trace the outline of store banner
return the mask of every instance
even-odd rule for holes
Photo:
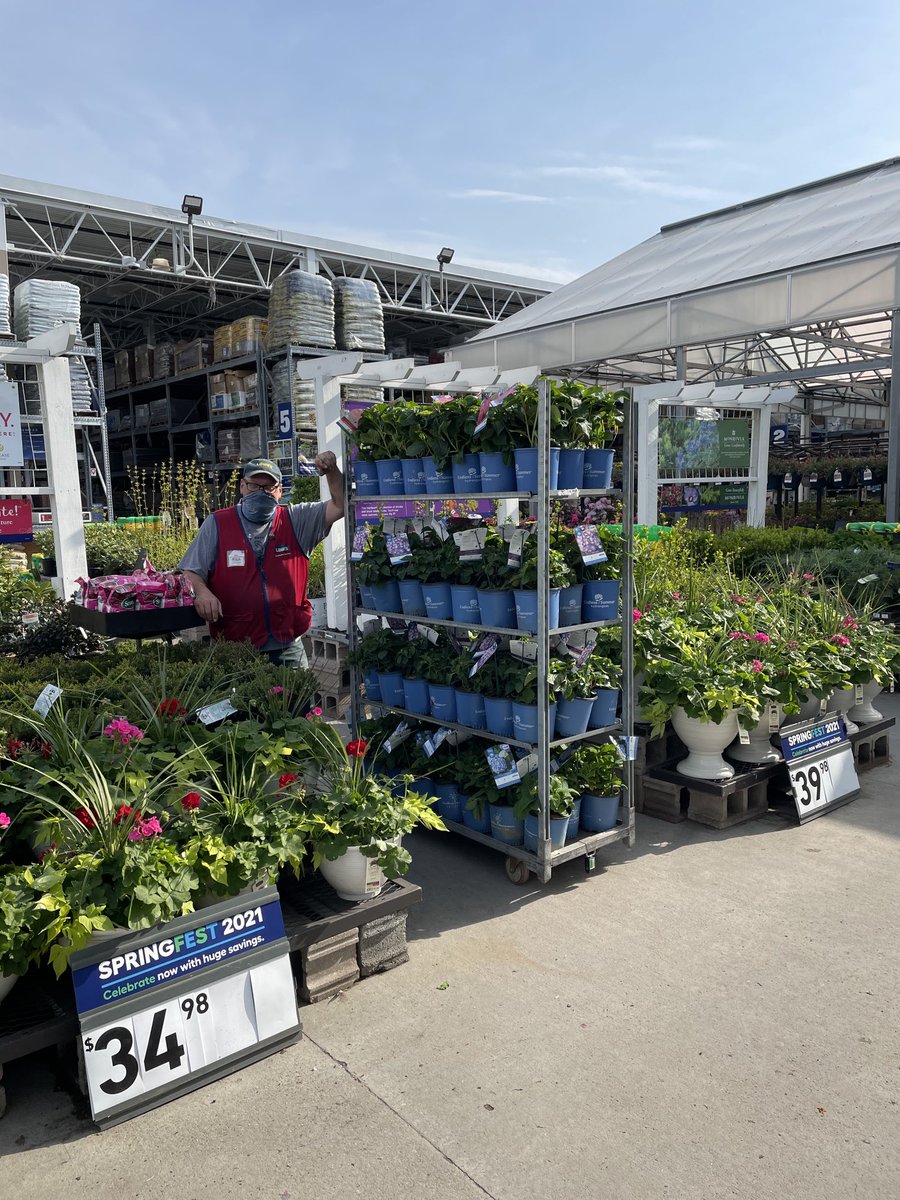
[[[5,499],[0,502],[0,543],[14,543],[26,541],[31,541],[33,525],[32,503],[26,499]]]
[[[17,385],[3,381],[0,385],[0,469],[24,465],[21,419]]]
[[[659,421],[658,449],[660,469],[677,474],[703,470],[711,474],[722,470],[749,469],[751,421],[747,418],[712,420],[702,420],[691,417],[661,417]]]

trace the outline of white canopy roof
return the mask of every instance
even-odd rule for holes
[[[878,312],[900,306],[900,157],[662,228],[658,234],[478,335],[449,355],[466,367],[494,364],[506,369],[537,362],[545,369],[809,324],[816,321]]]

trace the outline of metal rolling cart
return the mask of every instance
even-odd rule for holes
[[[596,850],[620,841],[632,847],[635,827],[632,756],[634,707],[633,680],[633,507],[634,486],[632,399],[625,401],[623,425],[623,489],[573,490],[549,491],[550,440],[549,419],[550,380],[539,379],[538,450],[540,491],[499,493],[490,498],[535,506],[537,521],[538,589],[537,635],[537,639],[539,679],[548,676],[551,636],[606,626],[622,627],[622,716],[613,725],[566,738],[552,738],[550,728],[550,708],[546,689],[539,689],[538,745],[377,702],[368,702],[374,708],[429,725],[451,728],[484,740],[505,743],[525,754],[536,753],[540,810],[536,853],[452,821],[445,822],[452,832],[503,852],[507,875],[513,883],[524,884],[532,872],[542,883],[550,880],[553,868],[576,858],[584,858],[586,872],[594,870]],[[623,507],[622,532],[621,618],[549,629],[549,557],[551,500],[621,494]],[[585,740],[620,742],[624,751],[622,798],[618,822],[612,830],[595,833],[580,831],[577,838],[554,851],[550,837],[549,782],[554,757],[562,746]],[[347,536],[348,640],[352,652],[361,636],[356,618],[363,616],[395,619],[452,630],[469,630],[471,626],[455,621],[409,616],[362,607],[357,603],[354,571],[356,564],[350,559],[358,500],[348,470],[346,474],[346,508],[351,527]],[[351,670],[351,721],[355,732],[363,715],[358,667]],[[457,494],[390,496],[390,501],[432,502],[459,498]],[[514,638],[523,637],[522,630],[479,625],[478,632],[494,632]],[[345,463],[350,460],[345,442]]]

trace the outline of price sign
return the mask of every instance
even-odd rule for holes
[[[836,716],[828,716],[788,729],[780,738],[798,815],[801,823],[819,816],[824,811],[850,801],[858,795],[860,787],[843,719]]]
[[[159,1105],[289,1044],[301,1034],[294,987],[277,890],[270,887],[140,933],[129,931],[72,955],[72,971],[81,1023],[80,1039],[93,1117],[99,1125],[108,1126]]]

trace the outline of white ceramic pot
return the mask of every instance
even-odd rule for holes
[[[235,897],[218,895],[213,890],[206,890],[193,898],[194,911],[199,911]],[[249,895],[268,886],[266,878],[261,878],[236,892],[235,896]]]
[[[819,716],[821,708],[821,701],[819,697],[811,696],[801,704],[798,713],[790,717],[787,723],[792,725],[812,720]],[[830,693],[825,699],[827,709],[830,698]]]
[[[844,718],[847,734],[859,732],[859,728],[848,714],[855,703],[855,686],[835,690],[828,707]]]
[[[783,758],[781,751],[772,745],[770,739],[769,715],[767,706],[758,724],[749,732],[749,743],[743,743],[738,739],[727,748],[728,756],[741,763],[758,764],[780,762]],[[777,704],[778,725],[781,725],[784,715],[783,705]]]
[[[0,974],[0,1005],[10,992],[16,982],[20,977],[15,974]]]
[[[883,720],[883,714],[874,708],[873,701],[883,691],[883,686],[874,679],[862,685],[863,699],[862,703],[855,703],[849,710],[849,716],[854,722],[871,723]]]
[[[370,899],[378,895],[386,882],[386,877],[375,859],[365,857],[358,847],[349,847],[342,856],[334,860],[324,860],[319,867],[319,872],[334,889],[341,898],[349,901],[360,902]]]
[[[720,724],[689,717],[680,706],[673,715],[672,724],[676,732],[689,750],[688,757],[678,763],[678,772],[693,778],[716,780],[728,780],[734,776],[734,770],[722,757],[722,752],[738,734],[738,720],[736,711],[730,712]]]

